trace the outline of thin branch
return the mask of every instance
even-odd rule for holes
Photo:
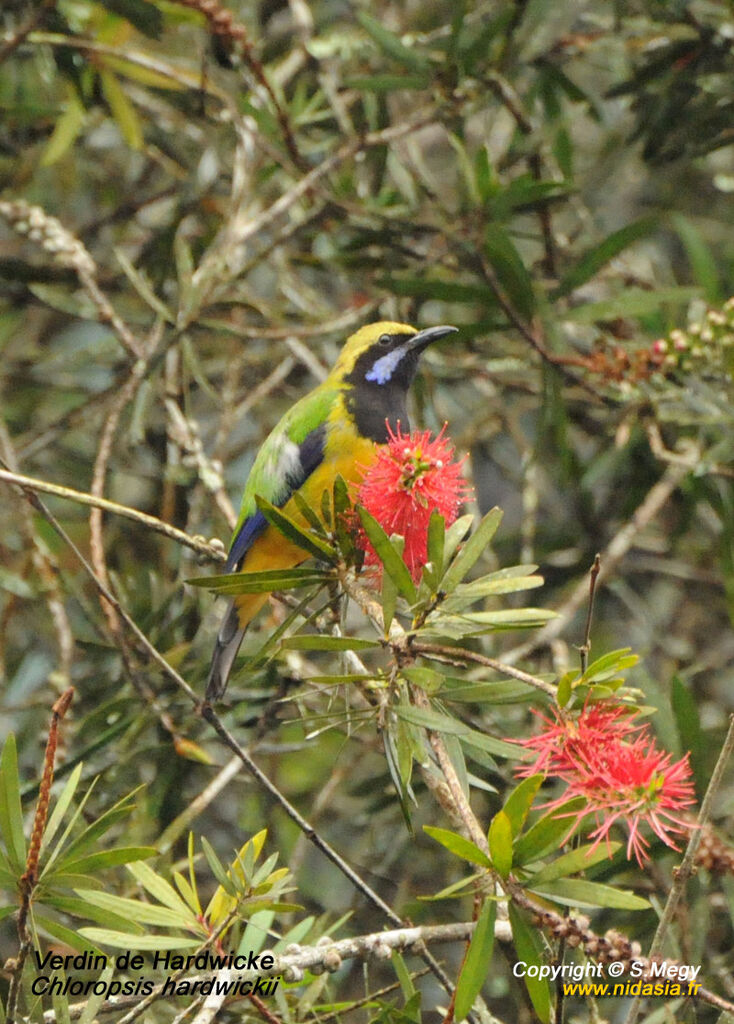
[[[596,591],[596,587],[601,568],[601,556],[597,552],[589,574],[589,593],[587,614],[583,642],[579,648],[581,667],[581,672],[585,673],[588,663],[588,659],[591,648],[590,639],[590,634],[593,617],[594,600]]]
[[[372,958],[389,960],[395,950],[418,953],[423,945],[462,942],[472,935],[475,925],[473,921],[435,925],[411,926],[308,946],[289,948],[289,952],[275,957],[273,965],[266,968],[261,965],[255,971],[219,970],[215,976],[221,983],[253,980],[257,978],[294,977],[308,970],[313,973],[336,971],[344,961],[354,959],[366,961]],[[121,997],[106,999],[96,1011],[99,1015],[117,1012],[122,1008],[141,1001],[139,996]],[[88,1003],[80,1002],[69,1006],[69,1018],[75,1020],[82,1016]],[[43,1012],[43,1024],[57,1024],[57,1013],[53,1009]],[[148,999],[152,1002],[162,994],[164,986],[162,982]],[[204,980],[211,975],[188,976],[187,981]],[[130,1018],[120,1018],[119,1024]],[[175,976],[183,977],[184,970]]]
[[[124,505],[61,485],[16,473],[0,468],[0,481],[16,485],[27,491],[45,493],[128,518],[208,558],[222,562],[227,559],[222,543],[217,540],[207,541],[203,537],[190,535],[151,515]]]
[[[540,690],[553,699],[556,697],[556,687],[542,679],[516,668],[512,664],[467,649],[418,641],[414,641],[411,645],[411,650],[426,657],[454,664],[475,663],[502,673]]]

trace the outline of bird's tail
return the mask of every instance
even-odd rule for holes
[[[231,603],[221,625],[213,654],[205,695],[205,699],[209,702],[220,700],[224,694],[232,667],[250,621],[266,601],[268,595],[264,593],[240,595]]]

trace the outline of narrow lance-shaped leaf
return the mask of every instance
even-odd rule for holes
[[[554,293],[553,298],[567,295],[590,279],[613,258],[634,242],[652,233],[657,227],[659,222],[656,216],[645,217],[626,225],[608,236],[597,246],[588,251],[571,270],[567,273]]]
[[[555,880],[569,875],[579,871],[584,871],[593,866],[600,861],[611,858],[622,846],[621,842],[611,841],[595,844],[588,843],[569,851],[552,861],[532,877],[532,884]]]
[[[584,797],[574,797],[559,807],[545,814],[523,834],[516,839],[514,845],[515,854],[514,859],[517,866],[537,860],[552,850],[557,850],[562,842],[573,830],[573,815],[585,805]]]
[[[257,494],[256,501],[257,507],[271,524],[288,539],[317,559],[333,561],[336,554],[333,546],[314,534],[305,532],[302,527],[288,515]]]
[[[466,541],[463,547],[448,568],[441,582],[441,588],[450,594],[478,560],[490,542],[496,531],[502,518],[502,511],[498,508],[493,508],[483,518],[476,529]]]
[[[530,928],[522,914],[510,902],[509,913],[511,926],[518,962],[523,961],[527,966],[540,968],[544,962],[543,952],[537,930]],[[536,1012],[543,1024],[549,1024],[551,1012],[551,996],[549,984],[546,979],[541,979],[537,975],[531,976],[527,969],[523,979]]]
[[[525,779],[514,788],[505,802],[503,809],[510,822],[513,838],[520,833],[544,777],[542,774],[536,774]]]
[[[455,855],[471,863],[490,869],[492,865],[492,861],[476,844],[457,833],[446,829],[432,826],[424,825],[424,831],[430,836]]]
[[[512,827],[509,816],[501,809],[491,821],[488,833],[489,848],[493,864],[503,878],[508,876],[512,867],[513,856],[512,837]]]
[[[368,511],[360,506],[356,507],[366,534],[382,563],[385,571],[391,576],[399,592],[403,596],[411,603],[416,600],[416,589],[408,568],[380,524]]]
[[[329,574],[312,567],[290,567],[292,568],[226,574],[214,576],[190,578],[186,582],[190,585],[203,588],[217,594],[233,596],[238,594],[253,593],[265,593],[277,590],[297,589],[325,583],[331,578]]]
[[[20,793],[15,736],[11,733],[7,737],[0,760],[0,828],[10,862],[14,870],[20,874],[25,869],[26,849]]]
[[[414,71],[428,71],[431,67],[431,62],[427,57],[404,44],[397,35],[385,28],[382,22],[373,17],[365,11],[359,10],[355,15],[361,25],[386,54],[407,68]]]
[[[481,909],[465,960],[456,986],[454,1020],[459,1024],[468,1014],[489,972],[494,942],[494,928],[496,912],[496,905],[493,900],[487,899]]]
[[[606,885],[581,879],[562,878],[557,880],[539,883],[531,882],[529,886],[531,890],[539,893],[567,906],[600,907],[637,911],[650,909],[650,902],[627,890],[622,890]]]

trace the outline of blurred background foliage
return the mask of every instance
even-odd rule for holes
[[[576,665],[583,633],[585,576],[597,550],[609,572],[599,591],[591,637],[594,654],[629,645],[642,655],[628,680],[658,712],[652,721],[664,745],[678,754],[691,747],[702,793],[732,708],[734,545],[730,325],[724,302],[734,292],[733,17],[726,1],[593,0],[349,4],[340,0],[264,0],[259,4],[161,0],[10,0],[3,4],[0,49],[0,199],[38,204],[83,244],[95,262],[92,278],[122,321],[111,321],[70,255],[54,258],[47,224],[30,240],[5,223],[0,236],[0,454],[5,468],[109,498],[160,517],[190,534],[228,540],[231,512],[259,444],[288,407],[322,378],[346,335],[370,318],[456,324],[461,333],[428,353],[413,395],[413,422],[437,431],[445,420],[475,489],[470,511],[502,506],[506,515],[484,568],[536,562],[546,581],[533,603],[565,613],[555,634],[493,636],[482,648],[544,673]],[[144,783],[125,829],[135,843],[153,844],[209,784],[224,753],[191,707],[154,666],[123,657],[94,588],[69,548],[13,489],[3,482],[0,504],[0,731],[15,730],[28,795],[37,783],[48,707],[70,680],[77,689],[61,760],[103,777],[89,802],[95,812]],[[415,900],[460,877],[456,859],[405,829],[374,724],[350,689],[304,681],[340,669],[338,659],[294,649],[231,685],[230,727],[254,741],[265,770],[399,912],[420,921],[436,909]],[[133,522],[109,514],[90,535],[89,510],[67,500],[45,499],[72,539],[104,566],[121,603],[162,654],[201,692],[217,619],[212,597],[183,583],[218,566]],[[337,916],[353,905],[360,930],[382,925],[250,779],[239,776],[192,822],[224,858],[266,825],[310,912]],[[698,881],[681,952],[685,963],[719,952],[720,976],[733,994],[732,888],[712,902]],[[465,705],[471,723],[497,736],[522,735],[532,727],[527,703]],[[246,651],[256,651],[285,612],[277,605],[248,636]],[[661,856],[645,894],[665,893],[673,858]],[[717,800],[716,821],[731,830],[732,772]],[[503,793],[510,773],[486,762],[471,769]],[[501,1017],[508,983],[498,974],[487,989]],[[473,798],[484,821],[501,803],[491,791]],[[418,789],[417,826],[436,813]],[[175,828],[170,849],[183,856],[185,821]],[[651,935],[654,914],[635,917],[640,938]],[[467,908],[441,904],[446,918]],[[8,922],[2,952],[13,949]]]

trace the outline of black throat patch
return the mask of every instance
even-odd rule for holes
[[[344,399],[347,413],[353,420],[360,435],[380,444],[386,443],[389,439],[388,426],[395,433],[399,424],[404,432],[409,430],[406,399],[407,393],[416,371],[420,354],[417,350],[406,352],[386,379],[381,382],[370,377],[376,363],[393,349],[403,345],[410,336],[404,333],[383,336],[390,341],[385,346],[376,344],[358,357],[352,370],[345,378]]]
[[[405,390],[398,383],[381,385],[370,384],[363,381],[345,390],[344,399],[347,413],[353,420],[360,436],[368,438],[378,444],[385,444],[389,439],[388,426],[395,434],[399,424],[404,433],[409,430]]]

